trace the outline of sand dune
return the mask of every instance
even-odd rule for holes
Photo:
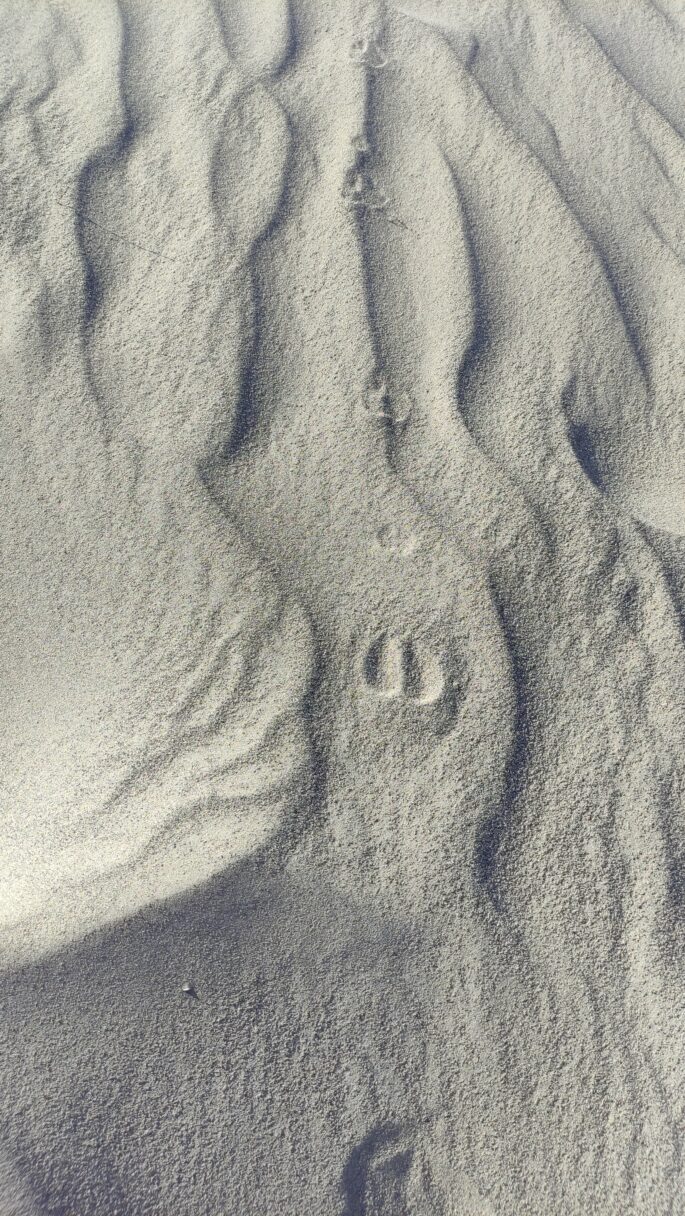
[[[174,62],[169,61],[167,85],[139,49],[149,46],[141,12],[112,24],[111,51],[118,88],[94,150],[56,183],[41,151],[51,129],[24,141],[21,173],[34,175],[30,240],[4,250],[8,277],[29,300],[10,309],[11,320],[30,331],[31,355],[17,339],[10,344],[5,401],[6,504],[10,521],[3,575],[7,622],[3,645],[8,719],[3,748],[7,780],[4,849],[13,878],[5,903],[7,954],[29,950],[35,934],[49,946],[66,931],[69,936],[202,880],[286,828],[309,787],[308,741],[300,709],[311,673],[311,636],[304,614],[277,588],[234,524],[214,507],[201,483],[201,462],[216,442],[222,398],[230,396],[242,373],[244,316],[240,312],[242,284],[225,298],[219,274],[214,295],[207,291],[209,233],[217,222],[208,173],[201,191],[186,161],[175,174],[172,162],[182,138],[198,149],[192,107],[173,102]],[[161,191],[165,206],[136,215],[136,180]],[[193,277],[173,242],[193,242],[186,216],[191,215],[201,249]],[[154,134],[154,106],[168,103],[167,151]],[[128,98],[131,75],[154,81],[155,96],[136,91],[136,111]],[[132,142],[131,127],[153,123],[148,136]],[[61,266],[52,266],[52,242],[60,239]],[[32,330],[32,303],[44,318],[42,329]],[[177,186],[188,177],[191,199],[183,199]],[[29,840],[19,825],[34,821]]]
[[[0,1213],[408,1216],[685,1212],[683,1058],[685,1042],[683,762],[685,586],[682,375],[685,258],[682,76],[685,12],[679,1],[521,0],[260,0],[5,2],[0,9],[0,218],[2,475],[0,827],[5,879],[0,904],[3,1084]]]

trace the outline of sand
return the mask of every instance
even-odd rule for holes
[[[682,402],[685,325],[685,4],[674,0],[5,0],[0,5],[0,692],[0,969],[0,1216],[615,1216],[685,1214],[685,415]]]

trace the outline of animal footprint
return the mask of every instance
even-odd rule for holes
[[[442,702],[455,704],[460,692],[458,680],[447,675],[444,663],[424,645],[388,632],[383,632],[375,637],[365,652],[362,663],[362,677],[367,688],[380,698],[405,702],[417,706],[428,707]]]
[[[361,164],[357,163],[348,171],[343,189],[343,195],[349,208],[360,210],[384,211],[388,204],[388,197],[384,192],[378,189],[374,180]]]
[[[400,525],[391,523],[382,525],[376,532],[376,541],[380,549],[392,552],[404,557],[408,557],[415,553],[420,546],[420,542],[415,534]]]
[[[375,38],[361,38],[354,41],[350,49],[350,58],[358,65],[374,70],[380,70],[387,66],[388,60]]]
[[[351,141],[354,157],[353,163],[346,173],[342,194],[348,208],[356,211],[361,218],[375,215],[408,230],[407,224],[390,207],[390,200],[387,194],[379,187],[369,171],[369,166],[372,150],[365,134],[356,134]]]
[[[364,403],[368,413],[377,418],[388,422],[394,426],[402,426],[407,422],[411,412],[411,400],[405,391],[397,392],[392,389],[386,377],[380,371],[374,371],[366,387],[364,397]]]

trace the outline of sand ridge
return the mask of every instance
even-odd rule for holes
[[[273,0],[38,3],[0,9],[5,46],[0,100],[2,539],[2,899],[3,1198],[9,1211],[120,1216],[173,1212],[406,1216],[683,1212],[683,782],[685,570],[682,545],[682,8],[676,0],[603,5],[597,0]]]

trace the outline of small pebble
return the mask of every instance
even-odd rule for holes
[[[196,992],[194,986],[191,982],[185,981],[182,986],[182,992],[186,995],[192,996],[196,996]]]

